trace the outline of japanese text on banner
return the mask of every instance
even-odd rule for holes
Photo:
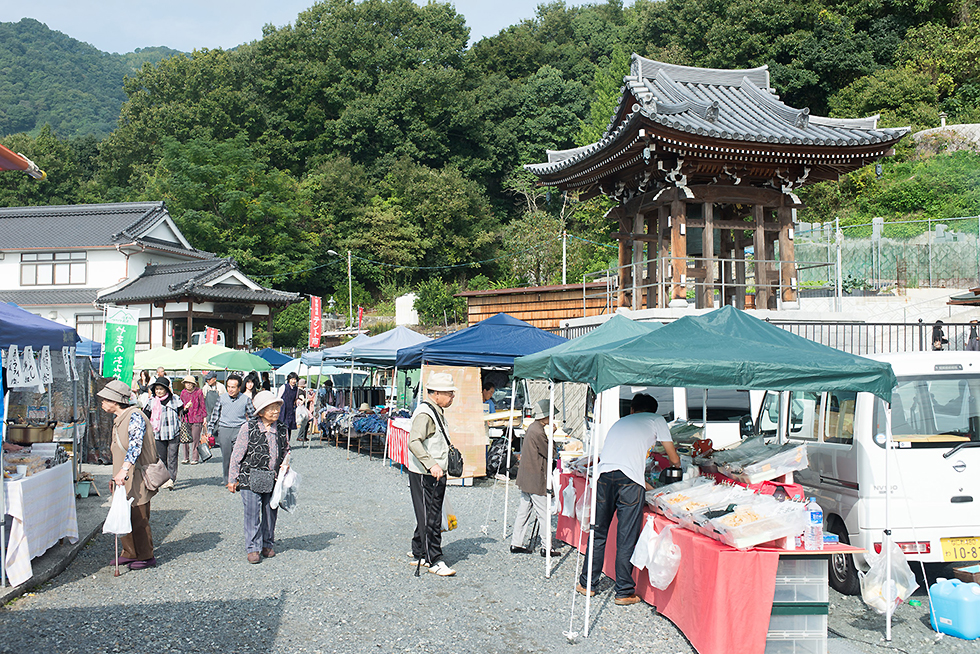
[[[320,346],[322,331],[322,298],[318,296],[311,296],[310,301],[309,345],[310,348],[315,348]]]
[[[107,317],[105,331],[105,339],[103,351],[103,368],[102,373],[104,377],[114,377],[127,383],[132,379],[138,326],[138,316],[136,312],[123,309],[110,309]]]

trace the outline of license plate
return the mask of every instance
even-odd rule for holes
[[[973,561],[980,560],[980,538],[941,538],[941,544],[944,561]]]

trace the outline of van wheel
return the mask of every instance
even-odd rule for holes
[[[835,590],[845,595],[858,595],[860,591],[860,583],[852,554],[835,554],[830,557],[829,568],[829,584]],[[829,531],[837,535],[842,544],[849,544],[846,528],[841,520],[834,520],[828,527]]]

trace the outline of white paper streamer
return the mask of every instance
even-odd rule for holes
[[[46,345],[42,347],[39,364],[39,369],[41,382],[46,385],[53,383],[52,364],[50,353],[50,347]]]

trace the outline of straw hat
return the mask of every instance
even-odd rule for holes
[[[544,419],[550,417],[550,401],[547,399],[541,399],[535,406],[533,417],[534,420]]]
[[[123,382],[118,380],[113,379],[107,383],[105,387],[97,393],[98,397],[111,401],[123,404],[130,404],[131,387]]]
[[[192,375],[188,375],[184,377],[182,381],[185,383],[192,383],[196,385],[198,384],[196,376]]]
[[[359,408],[359,412],[364,413],[365,413],[371,410],[371,406],[366,402],[365,402],[361,404]]]
[[[260,414],[264,409],[273,404],[277,404],[282,405],[283,401],[270,391],[264,391],[264,390],[255,394],[255,395],[252,399],[252,403],[256,414]]]
[[[432,372],[429,377],[426,386],[426,390],[430,392],[433,391],[454,392],[458,390],[455,386],[451,374],[447,373]]]

